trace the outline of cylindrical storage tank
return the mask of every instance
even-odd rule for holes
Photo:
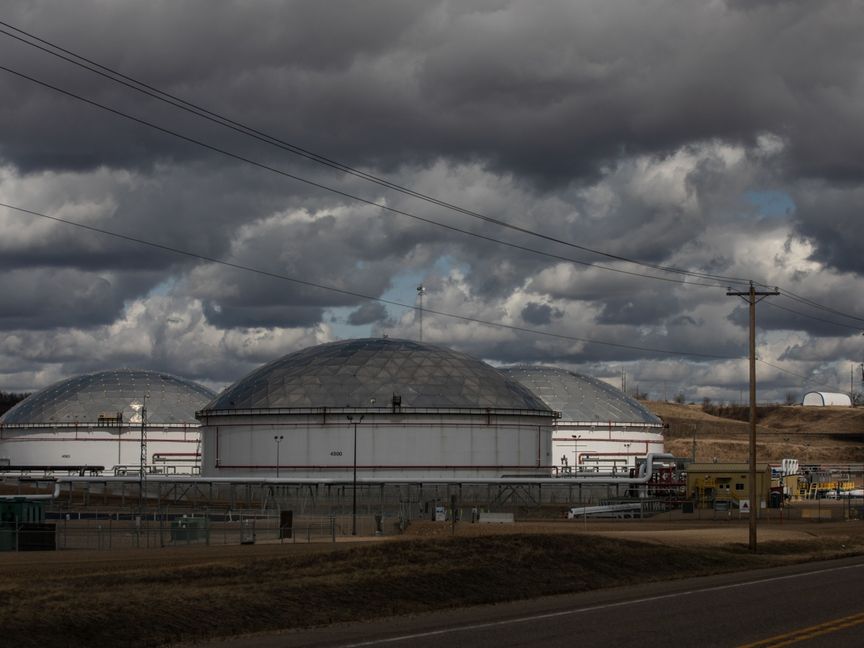
[[[120,474],[139,471],[141,462],[142,417],[144,421],[148,471],[160,473],[192,473],[198,470],[200,437],[195,412],[214,398],[214,392],[200,385],[162,372],[120,369],[82,375],[58,382],[27,397],[0,417],[0,462],[24,470],[34,467],[49,467],[61,470],[65,467],[103,467],[106,471]]]
[[[448,349],[407,340],[383,339],[359,339],[324,344],[292,353],[258,369],[222,393],[197,415],[202,425],[203,476],[352,480],[355,470],[359,478],[414,481],[464,477],[543,476],[551,475],[551,431],[555,413],[529,390],[478,359]]]
[[[524,365],[502,369],[504,373],[527,387],[550,407],[562,413],[555,423],[552,445],[554,470],[557,475],[564,476],[593,472],[625,474],[636,465],[636,460],[650,453],[664,453],[663,422],[645,407],[616,388],[598,379],[557,367]]]

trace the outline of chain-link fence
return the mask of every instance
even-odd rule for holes
[[[279,515],[263,514],[242,514],[227,516],[173,516],[153,514],[128,519],[69,519],[65,517],[56,523],[57,549],[89,549],[104,550],[138,548],[160,548],[174,546],[248,544],[274,542],[291,543],[334,542],[340,537],[347,535],[343,520],[335,517],[319,518],[301,518],[294,520],[290,526],[281,524]]]
[[[40,524],[11,522],[0,525],[0,551],[59,550],[101,550],[146,549],[195,545],[220,545],[270,543],[313,543],[334,542],[353,533],[360,536],[378,535],[398,532],[398,522],[394,520],[385,521],[379,516],[327,516],[295,516],[290,512],[263,512],[199,513],[195,514],[151,513],[140,515],[125,513],[73,512],[49,514],[46,522]]]

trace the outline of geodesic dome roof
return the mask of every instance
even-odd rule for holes
[[[205,408],[204,413],[235,410],[290,408],[350,408],[389,407],[394,394],[401,396],[401,408],[482,408],[548,411],[546,404],[518,382],[510,379],[479,359],[444,348],[408,340],[368,338],[335,342],[312,347],[287,355],[256,370],[227,389]]]
[[[501,371],[527,387],[553,409],[561,412],[561,421],[632,423],[662,424],[661,420],[637,401],[627,396],[621,391],[598,379],[557,367],[535,366],[524,365],[507,368]]]
[[[30,424],[97,423],[102,418],[120,415],[122,423],[140,423],[145,394],[147,424],[197,424],[194,413],[214,397],[214,393],[201,385],[165,373],[139,370],[122,369],[86,374],[61,381],[31,395],[6,412],[0,420],[4,424]]]

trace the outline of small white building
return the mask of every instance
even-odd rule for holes
[[[638,402],[614,387],[598,379],[556,367],[526,365],[507,368],[502,371],[527,387],[553,409],[562,413],[555,423],[552,442],[553,462],[557,476],[568,476],[588,472],[613,473],[625,472],[636,466],[636,460],[650,453],[659,454],[664,452],[664,423]]]
[[[445,348],[407,340],[369,338],[324,344],[292,353],[262,367],[235,383],[197,414],[202,426],[202,475],[212,477],[347,480],[357,477],[400,481],[433,481],[438,478],[548,477],[552,474],[551,437],[555,413],[527,388],[479,360]]]
[[[804,406],[827,406],[852,407],[851,399],[849,395],[844,393],[820,392],[814,392],[805,393],[802,404]]]

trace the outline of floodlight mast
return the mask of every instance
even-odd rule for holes
[[[726,296],[738,296],[743,298],[749,303],[749,386],[750,398],[749,427],[749,498],[750,502],[749,525],[749,549],[755,553],[757,546],[757,516],[759,505],[757,501],[756,476],[756,353],[755,319],[756,304],[767,296],[779,295],[777,288],[772,291],[756,291],[753,282],[750,281],[749,290],[745,292],[733,291],[729,288]]]
[[[146,406],[147,394],[144,394],[141,412],[140,445],[139,501],[139,508],[143,516],[145,498],[144,497],[146,482],[147,458],[147,436],[146,427],[147,413]]]
[[[416,289],[418,294],[419,302],[419,341],[422,342],[423,340],[423,296],[425,293],[425,288],[421,283]]]

